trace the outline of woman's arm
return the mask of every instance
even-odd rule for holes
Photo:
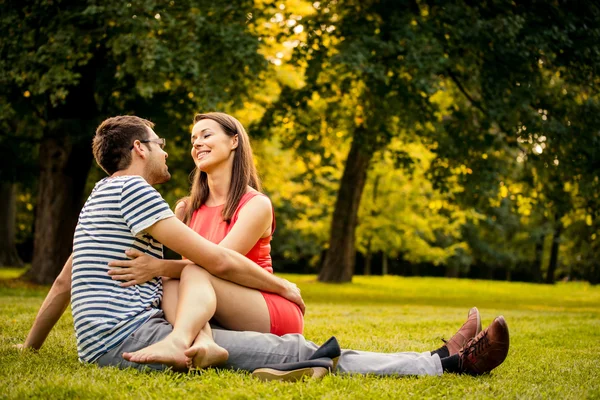
[[[203,267],[212,274],[223,279],[248,287],[278,294],[297,304],[304,310],[304,305],[299,290],[296,285],[284,279],[279,278],[268,272],[244,256],[234,251],[212,243],[195,232],[176,218],[168,218],[157,222],[145,230],[158,241],[197,264]]]
[[[256,244],[261,237],[268,236],[264,233],[271,233],[270,231],[273,219],[272,208],[270,201],[267,197],[258,195],[254,197],[246,203],[240,211],[236,222],[229,233],[219,244],[219,245],[233,250],[241,254],[247,254]]]
[[[32,348],[37,350],[42,346],[48,335],[66,309],[71,299],[71,288],[72,254],[65,264],[61,272],[54,282],[41,307],[24,343],[16,346],[19,348]]]
[[[248,287],[278,294],[299,305],[304,312],[304,304],[296,285],[288,281],[274,276],[244,256],[256,243],[264,232],[271,227],[272,215],[270,201],[261,195],[261,200],[253,203],[254,198],[243,208],[233,229],[218,246],[208,241],[185,225],[172,218],[163,221],[171,221],[166,228],[158,230],[166,236],[162,239],[155,235],[155,227],[163,222],[160,221],[147,230],[155,239],[192,261],[202,266],[210,273],[223,279]],[[116,280],[126,280],[120,286],[130,286],[148,281],[156,276],[178,277],[184,266],[189,264],[189,260],[160,260],[132,249],[125,253],[131,257],[137,257],[132,260],[111,262],[108,266],[126,268],[114,268],[108,273]],[[175,214],[178,219],[182,220],[188,205],[183,201],[176,206]],[[234,231],[239,224],[238,230]]]

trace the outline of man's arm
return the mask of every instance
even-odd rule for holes
[[[297,304],[303,309],[303,303],[297,286],[286,280],[279,278],[268,272],[244,256],[232,250],[214,244],[199,235],[176,218],[167,218],[157,222],[146,230],[150,235],[163,244],[202,267],[212,274],[223,279],[231,281],[240,285],[278,294]]]
[[[42,346],[48,335],[66,309],[70,301],[71,295],[71,283],[72,261],[73,256],[71,255],[65,264],[61,272],[54,282],[40,309],[25,341],[22,345],[18,345],[19,348],[29,348],[38,349]]]
[[[126,281],[120,284],[121,287],[127,287],[146,282],[158,276],[173,278],[179,278],[184,267],[190,264],[190,260],[172,260],[160,259],[141,252],[135,249],[128,249],[125,253],[131,260],[117,260],[107,263],[110,268],[108,274],[115,280]]]

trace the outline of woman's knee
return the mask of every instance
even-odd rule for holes
[[[195,264],[187,264],[183,269],[181,273],[180,280],[193,277],[197,279],[202,278],[209,280],[211,275],[203,268]]]

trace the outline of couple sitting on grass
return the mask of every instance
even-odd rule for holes
[[[165,140],[157,136],[151,122],[134,116],[120,116],[107,119],[98,128],[92,143],[95,160],[109,176],[97,183],[81,211],[74,238],[73,252],[48,294],[22,347],[39,348],[71,300],[80,361],[106,366],[184,370],[214,366],[246,370],[263,379],[295,380],[302,376],[320,376],[330,371],[384,375],[437,375],[448,372],[478,375],[492,370],[505,360],[509,346],[508,328],[503,317],[497,317],[487,329],[482,330],[479,311],[472,307],[464,325],[445,345],[431,352],[387,354],[340,349],[334,337],[319,347],[302,337],[304,305],[297,285],[273,275],[270,253],[270,242],[275,226],[272,204],[260,190],[247,132],[235,118],[220,112],[196,115],[191,135],[191,152],[196,168],[191,195],[177,203],[174,214],[153,185],[168,181],[171,177],[166,164]],[[163,260],[163,244],[184,256],[183,260]],[[219,326],[211,328],[209,321]]]

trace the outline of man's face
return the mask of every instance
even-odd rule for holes
[[[146,144],[149,150],[145,168],[145,176],[148,183],[152,185],[167,182],[171,178],[166,161],[168,156],[167,152],[163,150],[159,144],[154,142],[149,142],[144,144]],[[147,128],[149,132],[148,140],[159,140],[158,136],[151,128]]]

